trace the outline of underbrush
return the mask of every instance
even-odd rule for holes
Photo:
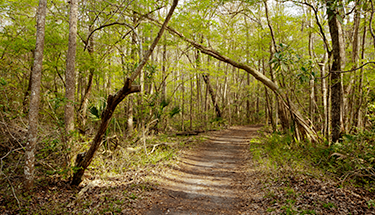
[[[38,140],[36,155],[35,186],[33,193],[24,193],[23,186],[24,148],[26,137],[25,129],[15,123],[4,123],[0,126],[2,144],[0,148],[1,154],[0,199],[0,214],[6,213],[11,214],[51,214],[92,213],[119,212],[132,208],[141,197],[143,192],[152,189],[152,184],[148,182],[151,174],[164,166],[174,162],[181,149],[192,146],[201,140],[201,136],[189,137],[180,137],[163,135],[142,136],[135,134],[133,138],[126,139],[113,135],[104,141],[84,175],[84,180],[78,188],[70,188],[69,181],[74,171],[74,163],[75,157],[79,152],[86,151],[90,145],[92,135],[84,137],[74,134],[72,144],[64,144],[59,130],[53,126],[41,128],[41,134]],[[82,193],[83,188],[90,188]]]
[[[375,136],[375,131],[366,131],[353,135],[345,135],[340,143],[330,145],[326,142],[319,143],[303,142],[297,142],[291,135],[287,134],[275,133],[267,135],[264,134],[257,139],[251,140],[250,147],[251,152],[259,172],[266,175],[262,181],[264,193],[269,205],[268,212],[273,212],[287,214],[301,214],[330,213],[343,212],[346,207],[351,207],[350,202],[360,202],[358,206],[364,213],[375,208],[373,202],[375,198],[373,193],[374,189],[375,176],[374,165],[375,150],[374,146]],[[358,194],[345,194],[344,189],[352,190],[350,192]],[[350,208],[344,213],[351,213]]]
[[[375,131],[366,131],[352,135],[344,135],[342,141],[330,145],[326,142],[319,143],[303,142],[296,142],[290,134],[285,134],[275,133],[253,141],[251,145],[251,150],[255,158],[267,166],[282,170],[290,170],[289,173],[301,173],[319,177],[323,174],[335,178],[340,186],[348,183],[352,185],[365,187],[371,191],[374,190],[375,174]]]

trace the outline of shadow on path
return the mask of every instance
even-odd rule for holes
[[[250,126],[246,127],[233,127],[224,131],[215,133],[210,136],[209,140],[193,150],[189,150],[184,152],[177,166],[172,167],[167,171],[157,175],[157,180],[159,184],[159,189],[163,195],[160,197],[146,214],[150,215],[165,214],[239,214],[240,209],[237,203],[241,201],[242,183],[241,182],[244,178],[244,167],[246,163],[245,155],[248,151],[249,140],[256,135],[256,133],[260,126]]]

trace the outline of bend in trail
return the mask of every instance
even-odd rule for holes
[[[158,175],[158,183],[160,183],[161,196],[155,202],[146,214],[150,215],[163,214],[238,214],[242,211],[240,205],[242,193],[242,182],[245,178],[244,168],[249,152],[249,140],[256,135],[259,126],[238,127],[240,126],[211,134],[209,140],[193,150],[188,150],[184,152],[177,166],[172,167],[167,171]]]

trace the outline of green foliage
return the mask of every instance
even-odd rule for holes
[[[0,82],[1,86],[6,86],[7,85],[7,81],[2,77],[0,77]]]
[[[169,113],[170,118],[171,118],[177,114],[179,114],[181,111],[179,106],[176,106],[173,108],[172,109]]]
[[[99,98],[97,102],[90,105],[89,110],[90,116],[93,121],[97,121],[101,120],[101,115],[104,110],[106,107],[107,103],[105,98]]]
[[[365,131],[350,135],[348,134],[343,136],[342,141],[334,144],[331,147],[332,152],[329,157],[329,163],[330,168],[327,170],[337,174],[341,176],[342,182],[352,179],[356,182],[366,185],[371,187],[375,181],[375,147],[373,143],[375,139],[375,131],[371,130],[369,131],[365,130]]]
[[[367,206],[369,209],[374,208],[375,208],[375,201],[371,199],[368,201],[367,202]]]
[[[329,146],[326,143],[314,144],[307,142],[295,142],[291,135],[279,134],[275,133],[261,140],[266,144],[259,145],[256,141],[251,148],[254,158],[264,163],[262,151],[267,152],[267,166],[274,168],[290,168],[297,172],[305,172],[308,174],[316,174],[310,171],[309,165],[318,165],[322,171],[333,173],[341,183],[350,182],[363,185],[371,190],[375,180],[374,174],[375,172],[375,148],[373,144],[375,137],[375,131],[364,131],[353,135],[344,135],[342,141]]]

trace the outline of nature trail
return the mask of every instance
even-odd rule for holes
[[[168,170],[157,175],[157,180],[159,184],[158,188],[160,196],[157,197],[146,214],[150,215],[163,214],[237,214],[241,213],[241,204],[245,201],[240,197],[243,197],[244,183],[246,177],[245,168],[246,164],[249,159],[249,140],[255,136],[260,126],[239,127],[232,127],[226,130],[212,133],[207,141],[195,149],[184,151],[177,165],[170,168]]]

